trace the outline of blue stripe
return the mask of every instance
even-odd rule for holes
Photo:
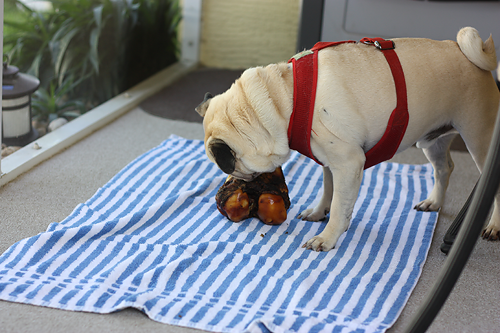
[[[159,278],[162,272],[165,270],[166,266],[164,265],[159,265],[155,270],[152,278],[149,284],[148,283],[148,288],[155,288],[158,284]],[[169,263],[175,261],[181,256],[185,249],[185,246],[179,246],[175,248],[175,252],[169,259]]]
[[[161,250],[154,260],[151,263],[148,267],[141,272],[135,275],[135,276],[131,283],[136,286],[140,285],[145,274],[154,270],[154,268],[159,266],[167,256],[171,247],[164,245],[163,245]]]
[[[72,277],[76,278],[81,275],[82,270],[88,267],[92,262],[96,261],[108,246],[112,247],[110,246],[114,243],[107,241],[101,241],[93,252],[78,265],[68,275]],[[116,258],[127,243],[121,242],[115,245],[109,252],[106,256],[102,258],[99,264],[84,277],[84,279],[92,279]],[[60,271],[56,271],[53,275],[60,275],[62,271],[66,269],[67,266],[63,266]]]
[[[30,284],[20,284],[22,285],[18,285],[14,291],[9,294],[9,296],[16,297],[21,294],[25,292],[27,288],[31,286]]]
[[[120,286],[124,281],[124,280],[133,275],[144,261],[150,256],[151,252],[153,252],[154,248],[152,245],[148,245],[146,249],[145,250],[140,252],[133,258],[131,262],[118,278],[114,282],[114,286],[115,284],[118,289]]]
[[[107,222],[103,227],[100,232],[99,232],[81,244],[78,250],[69,255],[65,261],[58,267],[54,270],[53,275],[56,276],[61,276],[68,268],[72,268],[72,266],[89,247],[92,246],[93,242],[103,236],[109,232],[114,228],[115,224]],[[98,247],[91,255],[86,258],[75,267],[73,269],[69,274],[69,277],[76,278],[80,272],[84,269],[96,258],[102,253],[102,250]]]
[[[60,304],[67,305],[69,301],[75,297],[80,291],[81,290],[75,289],[74,290],[70,290],[64,297],[63,296],[59,302]]]
[[[81,298],[76,302],[76,306],[77,308],[81,308],[85,306],[87,302],[87,300],[91,297],[93,293],[97,290],[98,286],[94,285],[91,285],[89,290],[84,294],[82,298]]]
[[[81,223],[91,220],[95,212],[91,210],[86,206],[82,205],[78,209],[74,211],[72,215],[71,215],[60,223],[54,223],[50,225],[48,231],[55,231],[63,229],[70,227],[79,227]],[[78,218],[78,215],[82,214],[83,210],[85,212],[77,221],[73,223],[74,220]]]
[[[101,295],[94,305],[95,308],[102,308],[108,300],[112,297],[113,293],[111,289],[108,289],[108,291]]]
[[[124,262],[125,262],[130,259],[133,255],[135,255],[139,252],[140,246],[139,244],[132,244],[132,245],[128,250],[124,257],[123,257],[118,261],[114,261],[114,265],[111,266],[111,267],[99,274],[99,277],[109,277],[110,274],[119,266]]]
[[[207,248],[207,244],[202,242],[197,248],[195,252],[189,257],[179,262],[179,263],[170,275],[170,277],[166,284],[165,289],[164,287],[163,293],[168,293],[174,291],[178,281],[181,283],[183,282],[179,280],[184,271],[189,269],[206,250]]]
[[[40,274],[44,274],[49,267],[53,263],[70,249],[75,246],[78,241],[86,235],[91,229],[91,227],[87,226],[79,229],[78,230],[75,235],[64,244],[59,251],[47,260],[39,264],[36,271]],[[24,268],[35,265],[43,256],[39,258],[38,259],[36,254]],[[47,243],[51,242],[49,240]]]
[[[19,241],[14,244],[5,252],[0,256],[0,265],[8,259],[9,259],[12,254],[13,253],[14,253],[17,248],[17,246],[23,242],[24,241]],[[0,270],[0,274],[4,274],[1,272]]]
[[[43,301],[45,302],[49,302],[64,289],[56,285],[56,287],[52,288],[47,295],[43,297]]]
[[[29,292],[26,296],[27,299],[33,299],[37,296],[39,291],[41,290],[44,285],[42,284],[41,284],[37,286],[33,291]]]
[[[29,250],[37,241],[39,238],[41,234],[40,234],[25,240],[24,244],[22,248],[13,260],[8,263],[4,264],[6,268],[13,268],[22,260],[24,256]]]

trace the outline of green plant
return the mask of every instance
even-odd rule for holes
[[[18,8],[16,8],[16,1],[14,0],[5,0],[4,3],[4,18],[7,18],[12,21],[17,22],[23,22],[24,18],[23,14],[19,12]],[[15,29],[13,29],[8,25],[4,25],[4,32],[3,30],[4,36],[9,35],[15,32]],[[4,52],[9,52],[8,45],[4,45]]]
[[[9,51],[10,64],[18,66],[21,71],[37,76],[41,82],[40,90],[46,92],[34,95],[34,101],[40,99],[48,103],[49,99],[43,97],[45,93],[59,94],[63,91],[65,101],[81,99],[84,104],[93,107],[109,99],[176,61],[178,52],[177,29],[180,18],[178,0],[51,0],[53,10],[45,13],[36,12],[16,0],[7,0],[15,2],[22,17],[13,19],[6,17],[4,21],[10,32],[4,36],[4,44]],[[40,104],[36,104],[35,114],[39,108],[41,114],[52,107],[47,105],[43,110]],[[77,82],[66,87],[66,82]]]
[[[60,117],[70,118],[69,119],[78,117],[80,114],[85,112],[85,105],[83,101],[79,99],[74,99],[68,100],[68,93],[73,89],[76,84],[69,80],[60,85],[56,85],[54,81],[49,85],[48,89],[41,87],[33,94],[32,108],[36,110],[34,118],[39,121],[46,122],[52,120],[51,118]]]

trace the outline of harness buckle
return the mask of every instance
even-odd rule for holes
[[[377,49],[382,50],[386,50],[395,49],[395,45],[394,41],[390,40],[385,40],[381,41],[375,41],[373,44]]]
[[[391,40],[387,40],[380,38],[364,38],[359,42],[361,42],[368,45],[372,45],[376,47],[378,49],[383,51],[384,50],[390,50],[395,49],[395,43]]]

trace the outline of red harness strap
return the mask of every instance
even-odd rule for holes
[[[318,53],[321,49],[345,43],[357,43],[354,41],[345,41],[341,42],[319,42],[312,49],[298,54],[288,61],[293,63],[294,87],[294,105],[288,130],[289,147],[311,158],[321,164],[313,155],[310,145],[312,123],[316,94],[318,70]],[[397,150],[406,130],[409,118],[407,103],[406,85],[403,71],[397,55],[394,49],[394,43],[390,40],[385,40],[381,38],[364,38],[360,41],[366,44],[373,45],[382,51],[391,69],[395,83],[397,100],[397,104],[388,121],[388,125],[384,134],[377,144],[365,153],[366,159],[364,169],[368,168],[393,157]]]

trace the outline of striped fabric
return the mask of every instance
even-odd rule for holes
[[[436,213],[417,212],[411,208],[426,196],[433,183],[431,165],[407,165],[384,163],[366,170],[350,228],[340,239],[335,250],[319,253],[303,249],[301,245],[324,228],[325,223],[307,222],[293,218],[318,199],[321,191],[321,167],[295,152],[283,167],[292,201],[288,220],[279,226],[268,226],[255,219],[232,224],[217,211],[213,196],[226,177],[205,157],[203,142],[171,137],[162,144],[134,160],[84,204],[80,204],[63,222],[51,224],[45,232],[12,245],[0,258],[0,299],[70,310],[108,313],[128,307],[138,308],[155,321],[220,332],[383,332],[395,322],[418,279],[428,251],[437,217]]]

